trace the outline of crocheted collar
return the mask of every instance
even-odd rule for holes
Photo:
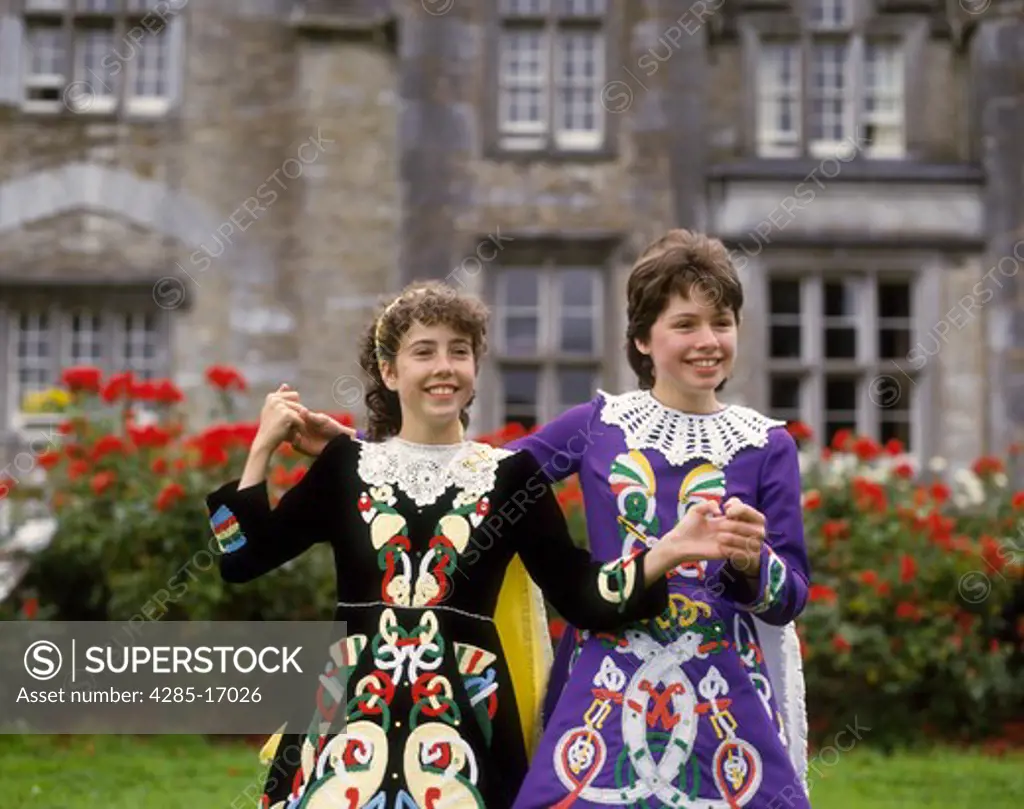
[[[601,410],[601,422],[619,428],[624,435],[626,445],[632,450],[654,449],[660,452],[671,465],[681,466],[695,459],[703,459],[721,469],[725,467],[737,453],[748,447],[764,447],[767,443],[769,430],[778,426],[784,426],[785,422],[769,418],[750,408],[734,404],[712,414],[692,414],[670,408],[658,401],[649,390],[636,390],[619,395],[598,391],[604,400]]]
[[[514,452],[477,442],[465,441],[455,444],[432,445],[415,443],[396,438],[391,438],[382,442],[360,442],[360,455],[357,472],[363,481],[372,486],[394,486],[401,490],[420,508],[433,503],[452,486],[458,486],[465,496],[479,496],[493,489],[498,462]]]

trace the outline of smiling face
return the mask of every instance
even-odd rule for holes
[[[731,374],[735,358],[738,326],[734,313],[728,309],[693,301],[689,297],[674,293],[652,326],[648,340],[635,339],[637,350],[651,358],[654,367],[655,393],[662,400],[690,402],[708,400],[714,403],[714,391]]]
[[[402,436],[413,441],[432,443],[431,438],[457,442],[460,431],[459,416],[471,400],[475,389],[476,363],[471,338],[443,324],[427,326],[415,321],[403,336],[394,363],[382,362],[382,378],[388,389],[397,393],[402,409]]]

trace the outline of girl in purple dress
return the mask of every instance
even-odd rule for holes
[[[742,288],[722,242],[676,229],[650,245],[637,261],[628,283],[627,351],[641,388],[621,395],[600,394],[513,445],[529,451],[553,480],[579,474],[592,555],[608,561],[653,544],[698,503],[720,503],[723,515],[759,527],[761,540],[736,537],[709,548],[700,562],[683,565],[670,573],[670,610],[617,633],[568,632],[551,676],[548,723],[514,809],[626,806],[771,809],[808,806],[801,763],[805,736],[799,651],[791,623],[806,604],[809,572],[803,532],[797,447],[783,424],[746,407],[720,404],[716,395],[734,367]]]

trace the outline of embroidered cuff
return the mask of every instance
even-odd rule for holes
[[[253,514],[247,512],[259,513],[261,503],[266,502],[267,494],[265,481],[242,490],[237,488],[240,481],[236,479],[222,486],[207,497],[207,507],[210,514],[209,524],[222,553],[232,553],[244,547],[249,542],[240,524],[249,519],[254,519]]]
[[[638,569],[637,558],[647,550],[643,549],[635,552],[629,556],[608,562],[601,567],[598,576],[598,590],[602,598],[611,603],[618,605],[619,612],[624,611],[629,600],[636,588]]]
[[[221,505],[213,514],[210,519],[210,525],[222,553],[230,553],[238,550],[247,543],[247,538],[243,532],[236,516],[226,505]]]
[[[781,601],[787,570],[785,562],[766,544],[762,546],[760,572],[757,590],[751,602],[737,601],[738,608],[756,614],[761,614],[773,608]]]

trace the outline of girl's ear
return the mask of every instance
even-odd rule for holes
[[[650,347],[648,342],[641,340],[641,338],[634,338],[634,345],[638,351],[642,354],[649,356],[651,352]]]
[[[380,371],[382,380],[386,388],[393,392],[397,390],[397,376],[394,371],[394,367],[390,362],[382,360],[380,363]]]

